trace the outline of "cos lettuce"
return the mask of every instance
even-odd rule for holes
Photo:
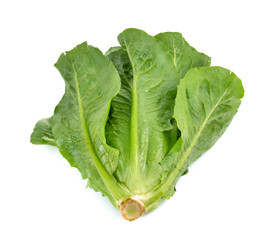
[[[153,37],[138,29],[127,29],[118,36],[120,46],[111,48],[104,56],[98,49],[83,43],[77,46],[72,50],[62,54],[55,65],[65,81],[65,94],[57,106],[52,117],[38,121],[31,136],[31,143],[36,144],[48,144],[57,146],[62,154],[69,162],[72,167],[76,167],[81,173],[83,179],[87,179],[90,187],[108,197],[114,206],[120,210],[125,219],[134,220],[144,213],[155,209],[162,200],[170,198],[175,190],[175,185],[179,178],[186,173],[189,165],[215,144],[232,120],[241,102],[244,92],[240,79],[233,73],[221,67],[210,67],[210,57],[197,51],[188,44],[180,33],[162,33]]]

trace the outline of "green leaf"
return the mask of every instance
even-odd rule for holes
[[[189,165],[214,145],[224,132],[229,125],[237,111],[244,93],[244,90],[240,79],[233,73],[226,69],[219,67],[205,67],[199,68],[191,69],[179,83],[175,106],[174,115],[181,133],[181,137],[165,159],[161,163],[162,167],[167,171],[160,187],[154,193],[154,198],[161,197],[168,198],[173,192],[175,184],[180,176],[185,172]]]
[[[166,45],[169,52],[171,54],[173,63],[179,74],[180,79],[184,77],[188,70],[195,67],[209,66],[211,62],[211,58],[204,54],[199,52],[188,44],[184,38],[183,38],[181,33],[175,32],[164,32],[166,33],[161,33],[155,36],[155,37],[161,41]]]
[[[109,144],[120,150],[120,159],[118,168],[116,174],[120,181],[125,183],[129,189],[137,194],[143,194],[151,189],[159,183],[160,175],[158,174],[161,170],[159,163],[165,156],[170,149],[169,132],[173,127],[170,121],[173,114],[174,101],[179,77],[174,67],[172,60],[163,43],[144,32],[136,29],[127,29],[117,37],[120,43],[122,48],[116,48],[112,49],[108,52],[108,56],[113,62],[120,73],[122,85],[119,93],[112,103],[109,125],[107,128],[107,137]]]
[[[30,138],[31,143],[36,144],[44,144],[56,146],[55,142],[51,128],[50,122],[50,118],[45,118],[38,121],[35,126],[32,134],[31,135],[31,140]]]
[[[175,32],[165,32],[156,35],[155,38],[156,38],[165,44],[170,55],[171,55],[172,61],[179,75],[180,79],[184,77],[187,72],[192,68],[198,67],[209,66],[211,62],[211,58],[204,54],[199,52],[194,48],[189,45],[183,37],[181,33]],[[181,134],[177,128],[175,119],[173,119],[173,124],[174,122],[173,128],[171,131],[172,136],[176,135],[179,137]],[[175,142],[171,141],[171,146],[173,146]],[[176,141],[178,139],[171,139]]]
[[[119,73],[121,81],[121,88],[117,96],[112,100],[110,113],[109,116],[109,120],[106,126],[106,138],[109,145],[119,149],[120,153],[119,168],[126,172],[127,165],[127,161],[130,157],[130,128],[131,106],[131,93],[133,82],[133,73],[131,64],[128,55],[126,51],[120,47],[116,47],[109,49],[106,55],[113,63]],[[118,179],[122,182],[127,181],[119,169],[116,174]]]
[[[112,98],[117,94],[120,88],[120,79],[118,73],[112,63],[96,48],[87,45],[87,43],[82,43],[72,50],[61,55],[55,65],[65,81],[65,93],[62,99],[56,108],[51,121],[52,130],[56,144],[64,157],[70,162],[71,166],[78,168],[81,173],[83,178],[88,178],[90,185],[95,189],[100,191],[109,197],[112,201],[118,204],[127,193],[116,181],[112,173],[116,170],[118,163],[118,151],[108,146],[105,139],[105,127]]]

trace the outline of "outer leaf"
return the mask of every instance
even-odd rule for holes
[[[119,180],[125,183],[129,189],[137,194],[142,194],[151,189],[159,183],[159,173],[161,169],[159,163],[164,157],[169,149],[169,135],[165,132],[173,128],[170,122],[173,114],[174,100],[176,93],[176,89],[178,82],[178,75],[173,65],[171,57],[168,53],[164,45],[153,37],[140,30],[134,29],[127,29],[117,37],[123,49],[116,48],[110,51],[109,56],[116,66],[120,74],[122,81],[122,85],[120,93],[113,101],[111,113],[110,124],[108,138],[110,144],[120,150],[120,162],[117,173]]]
[[[44,144],[56,146],[55,142],[51,128],[50,123],[50,118],[45,118],[38,121],[35,126],[33,132],[31,136],[31,143],[36,144]]]
[[[187,72],[192,68],[198,67],[209,66],[211,62],[211,58],[203,53],[198,52],[195,48],[191,47],[183,37],[181,33],[175,32],[166,32],[155,35],[157,36],[154,36],[165,44],[172,58],[175,67],[179,75],[180,79],[184,77]],[[172,131],[173,135],[176,131],[176,135],[179,136],[181,135],[180,131],[177,128],[175,119],[173,119],[174,124],[175,123],[174,127]],[[188,171],[184,173],[185,175]],[[174,144],[170,145],[173,146]]]
[[[161,41],[166,45],[168,50],[172,57],[173,63],[179,74],[180,79],[184,77],[188,70],[192,68],[197,67],[209,66],[211,62],[211,58],[204,54],[199,52],[188,44],[184,38],[183,38],[181,33],[175,32],[164,32],[166,33],[161,33],[155,36],[155,37]]]
[[[198,158],[205,152],[212,147],[224,132],[232,120],[237,111],[244,93],[244,90],[240,79],[233,73],[226,69],[219,67],[205,67],[190,70],[181,81],[178,90],[175,106],[175,118],[181,133],[181,137],[173,148],[168,156],[161,162],[162,166],[167,172],[160,187],[153,193],[154,197],[152,201],[161,196],[167,198],[171,196],[175,184],[178,179],[186,170],[190,164]]]
[[[116,168],[118,163],[118,152],[106,144],[104,130],[112,98],[118,93],[120,86],[120,80],[117,72],[113,65],[98,49],[83,43],[72,50],[61,55],[58,61],[55,65],[65,80],[66,88],[65,94],[55,110],[54,115],[51,119],[51,123],[55,141],[62,155],[69,161],[71,165],[79,169],[83,178],[88,178],[92,187],[106,195],[113,201],[117,203],[126,195],[123,190],[112,175]]]

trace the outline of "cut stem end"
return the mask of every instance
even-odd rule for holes
[[[130,198],[125,200],[120,204],[119,209],[120,207],[120,211],[124,219],[131,221],[132,221],[136,219],[142,215],[145,211],[145,209],[143,205],[140,201],[133,199]]]

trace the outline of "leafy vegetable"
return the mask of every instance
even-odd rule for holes
[[[31,136],[31,142],[35,144],[45,144],[56,145],[70,164],[81,172],[83,179],[88,179],[88,186],[108,197],[114,206],[120,210],[124,218],[128,220],[134,220],[144,213],[155,209],[162,200],[170,198],[175,190],[175,184],[181,176],[187,173],[189,165],[215,144],[217,140],[225,131],[237,111],[244,93],[243,87],[239,78],[228,70],[220,67],[210,67],[210,58],[204,54],[197,51],[188,44],[180,33],[162,33],[153,37],[140,30],[134,29],[127,29],[118,36],[118,40],[121,46],[110,48],[105,56],[96,48],[83,43],[72,50],[61,55],[58,61],[55,65],[65,81],[65,93],[62,99],[55,109],[54,115],[50,118],[40,120],[36,125]]]

